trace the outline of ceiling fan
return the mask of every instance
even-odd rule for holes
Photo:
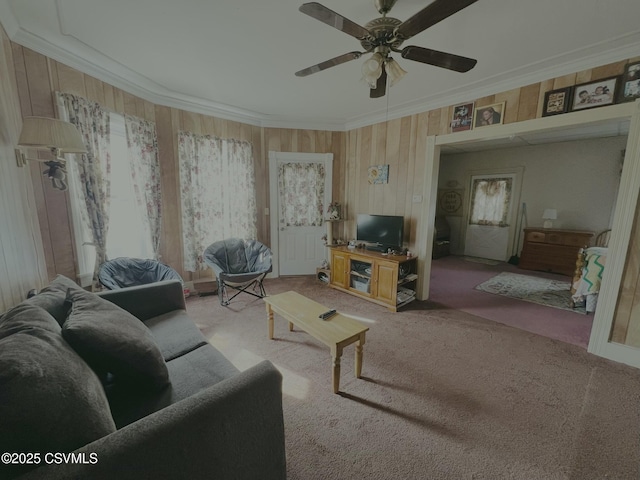
[[[476,65],[477,60],[418,46],[407,46],[401,49],[401,44],[408,39],[472,4],[478,0],[436,0],[404,22],[387,16],[397,0],[374,0],[375,7],[382,16],[369,22],[363,27],[324,6],[317,2],[311,2],[301,5],[300,11],[359,40],[364,52],[354,51],[333,58],[296,72],[296,76],[302,77],[360,58],[363,54],[374,53],[363,65],[363,78],[370,85],[370,98],[378,98],[384,96],[386,92],[387,75],[391,78],[391,86],[406,73],[390,55],[391,52],[400,53],[403,58],[460,72],[467,72]]]

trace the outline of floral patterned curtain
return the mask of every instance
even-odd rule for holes
[[[186,132],[179,132],[178,143],[184,260],[184,270],[195,271],[206,268],[202,256],[206,248],[213,242],[233,237],[248,239],[255,239],[257,234],[257,207],[256,202],[253,151],[252,146],[249,142],[226,139]]]
[[[282,163],[279,167],[278,177],[280,197],[280,221],[283,226],[319,226],[323,225],[325,170],[324,164],[318,163],[298,162],[300,163]]]
[[[108,231],[110,190],[110,133],[109,114],[98,104],[71,94],[57,92],[58,106],[66,111],[60,113],[61,117],[72,123],[80,130],[87,150],[86,154],[76,155],[76,164],[86,205],[86,209],[96,251],[96,263],[94,268],[93,283],[94,288],[98,288],[99,284],[97,274],[99,266],[107,260],[106,253],[106,240]]]
[[[497,226],[502,227],[508,226],[507,218],[512,190],[512,178],[492,178],[490,179],[474,179],[472,189],[472,197],[471,214],[469,224]]]
[[[142,215],[142,220],[148,228],[151,234],[151,243],[155,258],[158,259],[161,228],[161,193],[160,170],[155,123],[129,115],[125,115],[125,122],[128,153],[128,159],[131,169],[134,190],[138,204],[146,215]]]

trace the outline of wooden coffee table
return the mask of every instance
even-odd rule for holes
[[[355,375],[357,379],[361,377],[363,354],[363,346],[365,342],[365,335],[369,328],[354,320],[339,313],[326,320],[319,319],[319,315],[330,309],[294,291],[290,291],[264,298],[268,317],[268,331],[269,339],[274,339],[274,311],[289,321],[289,331],[293,331],[294,325],[306,332],[329,347],[331,351],[333,366],[332,376],[334,393],[338,393],[340,377],[340,361],[344,347],[356,342],[355,351]]]

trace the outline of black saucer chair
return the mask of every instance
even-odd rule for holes
[[[99,269],[98,278],[101,284],[110,290],[176,279],[184,284],[183,280],[176,270],[169,266],[152,259],[140,259],[128,257],[119,257],[102,264]]]
[[[207,247],[204,253],[204,262],[214,270],[218,283],[218,293],[221,305],[225,306],[229,305],[230,301],[242,292],[261,298],[267,296],[262,282],[267,274],[272,271],[272,252],[267,246],[255,240],[247,240],[232,238],[216,242]],[[237,290],[230,298],[227,291],[227,287]]]

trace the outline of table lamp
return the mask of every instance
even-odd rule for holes
[[[543,228],[552,228],[553,224],[553,220],[557,220],[557,210],[555,209],[545,209],[542,218],[544,219]]]

